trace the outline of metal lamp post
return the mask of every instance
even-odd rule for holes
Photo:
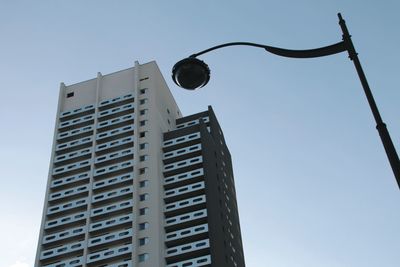
[[[347,28],[345,22],[340,13],[338,13],[339,23],[342,30],[342,41],[332,45],[314,49],[304,50],[293,50],[246,42],[237,42],[227,43],[212,47],[190,56],[176,63],[173,68],[172,73],[173,81],[179,86],[186,89],[193,90],[205,86],[208,82],[210,78],[210,70],[207,64],[195,57],[223,47],[242,45],[262,48],[269,52],[283,57],[300,58],[310,58],[321,57],[336,54],[342,52],[347,51],[350,59],[354,64],[375,120],[377,129],[384,147],[399,188],[400,188],[400,161],[386,126],[382,119],[376,104],[364,73],[356,51],[352,42],[351,37]]]

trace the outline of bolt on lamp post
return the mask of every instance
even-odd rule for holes
[[[354,64],[375,120],[376,126],[391,166],[398,185],[400,189],[400,161],[386,126],[381,117],[364,73],[356,51],[352,42],[351,37],[347,28],[345,22],[340,13],[338,13],[339,23],[343,34],[342,41],[332,45],[314,49],[306,50],[291,50],[265,45],[246,42],[235,42],[218,45],[192,55],[176,63],[172,70],[172,77],[174,82],[181,87],[189,90],[193,90],[205,86],[208,82],[210,78],[210,70],[207,64],[195,57],[223,47],[242,45],[262,48],[269,52],[283,57],[300,58],[311,58],[327,56],[342,52],[347,51],[350,59]]]

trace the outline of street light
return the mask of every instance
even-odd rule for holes
[[[352,42],[351,37],[347,28],[345,22],[340,13],[338,13],[339,23],[343,34],[342,41],[332,45],[315,49],[303,50],[293,50],[274,47],[266,45],[244,42],[235,42],[218,45],[192,55],[176,63],[172,70],[172,77],[174,82],[179,86],[186,89],[193,90],[200,88],[206,85],[210,78],[210,70],[207,64],[195,57],[223,47],[242,45],[262,48],[269,52],[283,57],[300,58],[311,58],[327,56],[342,52],[347,51],[350,59],[354,64],[375,120],[376,126],[391,166],[398,185],[400,189],[400,161],[386,126],[381,117],[364,73],[356,51]]]

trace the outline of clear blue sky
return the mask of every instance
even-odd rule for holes
[[[400,58],[400,2],[395,0],[376,1],[370,0],[311,0],[291,1],[287,0],[151,1],[60,0],[38,1],[2,0],[0,4],[0,82],[2,97],[0,108],[0,160],[1,164],[0,219],[0,266],[24,267],[33,265],[44,198],[59,85],[61,81],[69,84],[96,77],[98,70],[104,74],[133,66],[135,59],[142,63],[156,59],[182,111],[186,115],[206,109],[209,104],[213,106],[223,128],[233,159],[246,261],[249,267],[398,267],[400,246],[400,193],[388,163],[371,114],[352,64],[345,53],[325,58],[302,60],[281,58],[251,47],[231,47],[202,56],[211,68],[212,77],[208,86],[196,92],[190,92],[177,88],[170,79],[170,69],[177,60],[213,45],[231,41],[251,41],[288,48],[306,49],[331,44],[342,40],[336,14],[340,10],[345,18],[382,115],[387,124],[396,147],[400,150],[399,66]]]

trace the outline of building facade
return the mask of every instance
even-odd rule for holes
[[[140,65],[137,61],[134,67],[107,75],[98,74],[97,78],[67,86],[61,83],[50,165],[42,221],[36,256],[35,266],[59,267],[70,266],[111,266],[120,267],[141,266],[145,267],[232,266],[244,266],[244,259],[230,154],[225,144],[222,132],[211,107],[205,112],[183,117],[155,62]]]

